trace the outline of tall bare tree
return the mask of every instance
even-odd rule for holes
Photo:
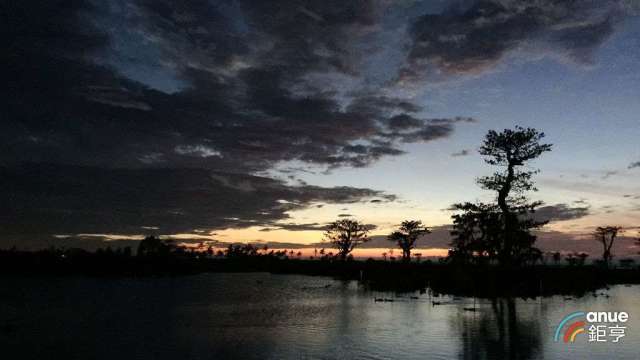
[[[325,240],[329,242],[338,249],[338,254],[341,259],[345,260],[355,247],[369,240],[367,234],[370,228],[356,220],[346,219],[342,219],[329,224],[324,234]]]
[[[610,265],[611,260],[613,256],[611,250],[614,242],[619,232],[621,232],[622,228],[617,226],[604,226],[602,227],[597,227],[593,234],[595,239],[602,244],[603,248],[603,262],[606,268]]]
[[[402,222],[398,230],[388,235],[387,239],[396,243],[403,251],[402,257],[403,261],[410,261],[411,251],[414,248],[416,240],[422,235],[430,233],[430,230],[425,226],[423,226],[422,222],[418,220],[408,220]]]

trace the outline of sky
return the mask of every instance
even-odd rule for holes
[[[195,243],[260,242],[276,247],[317,247],[327,222],[352,217],[372,226],[370,248],[390,247],[383,238],[404,219],[420,219],[434,231],[419,241],[419,247],[443,253],[448,246],[453,202],[490,201],[494,195],[477,187],[474,180],[493,171],[476,152],[488,130],[526,126],[542,130],[554,150],[535,161],[537,192],[528,195],[545,203],[536,216],[550,221],[539,234],[538,246],[547,251],[600,251],[590,234],[597,225],[617,225],[626,228],[615,250],[626,256],[640,251],[632,245],[640,227],[640,102],[640,2],[634,0],[606,1],[500,0],[480,1],[228,1],[75,0],[71,1],[11,2],[1,36],[7,45],[0,72],[7,81],[3,91],[0,142],[0,247],[37,248],[56,246],[95,248],[107,244],[131,243],[151,233]]]

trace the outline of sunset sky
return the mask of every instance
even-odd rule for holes
[[[424,248],[447,249],[452,203],[494,198],[475,184],[476,178],[494,171],[476,152],[488,130],[524,126],[543,130],[554,149],[531,165],[541,170],[535,179],[539,191],[529,197],[545,202],[538,216],[551,221],[539,235],[539,246],[545,250],[599,252],[599,246],[588,234],[598,225],[620,225],[626,229],[616,251],[623,255],[640,251],[632,247],[640,222],[640,1],[495,0],[491,1],[147,1],[143,0],[79,1],[18,2],[8,7],[9,21],[2,24],[5,48],[1,73],[6,82],[2,98],[0,170],[0,247],[101,246],[105,240],[125,244],[149,234],[168,235],[187,241],[260,242],[287,248],[321,242],[323,226],[338,218],[355,218],[374,226],[372,247],[386,247],[382,238],[404,219],[420,219],[435,231],[419,243]]]

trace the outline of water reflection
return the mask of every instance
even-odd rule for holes
[[[455,322],[460,335],[462,349],[460,357],[464,359],[534,359],[539,357],[541,345],[541,336],[539,323],[540,319],[524,319],[518,316],[518,306],[516,300],[512,298],[491,299],[489,306],[485,307],[466,309],[460,309]]]
[[[0,290],[0,345],[9,358],[34,359],[52,358],[127,359],[171,359],[182,358],[223,359],[453,359],[563,359],[636,358],[640,334],[635,317],[640,315],[640,287],[615,286],[605,296],[568,299],[557,297],[532,300],[506,299],[484,300],[427,294],[371,293],[354,282],[343,282],[320,277],[259,274],[204,274],[190,277],[150,279],[5,279]],[[609,310],[626,311],[630,314],[629,329],[622,343],[589,345],[584,337],[574,344],[553,343],[553,333],[558,322],[567,314],[579,310]],[[387,302],[376,302],[375,298],[393,299]]]

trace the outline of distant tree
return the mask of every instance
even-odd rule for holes
[[[258,251],[259,249],[255,246],[251,244],[230,244],[227,248],[224,255],[228,258],[242,258],[258,256]]]
[[[586,260],[589,256],[589,254],[584,252],[571,252],[573,253],[568,253],[565,258],[565,259],[570,266],[582,266],[585,264]]]
[[[583,252],[577,254],[578,262],[578,264],[582,266],[583,265],[586,263],[586,259],[590,256],[588,255],[590,254]]]
[[[536,238],[530,231],[545,224],[532,219],[531,215],[542,202],[529,202],[524,193],[536,190],[531,179],[537,170],[522,170],[528,163],[551,149],[552,145],[540,143],[545,135],[537,129],[517,127],[513,130],[508,128],[501,132],[489,131],[479,151],[489,165],[501,167],[493,175],[482,177],[476,181],[484,189],[496,192],[496,204],[473,204],[469,203],[453,205],[455,209],[463,212],[458,218],[458,223],[454,214],[454,235],[462,245],[470,245],[467,249],[457,248],[454,242],[453,256],[465,251],[471,252],[463,255],[484,254],[489,257],[495,257],[501,265],[518,265],[531,261],[531,255],[537,256],[538,252],[532,250]],[[481,239],[476,238],[473,234],[481,234]]]
[[[558,265],[561,259],[561,253],[556,251],[552,253],[552,259],[555,265]]]
[[[387,259],[387,253],[385,252],[383,252],[382,255],[384,261],[388,260]]]
[[[411,251],[414,248],[416,240],[422,235],[430,233],[429,229],[423,225],[421,221],[413,220],[408,220],[402,222],[398,230],[388,235],[387,239],[396,243],[402,250],[402,259],[406,262],[410,261]]]
[[[542,251],[537,248],[533,247],[530,247],[522,251],[520,256],[521,260],[524,264],[532,265],[536,265],[538,262],[542,262],[543,260],[543,255]]]
[[[329,224],[324,234],[324,239],[330,243],[338,249],[338,255],[342,260],[346,260],[348,255],[352,252],[355,247],[369,240],[367,237],[368,227],[356,220],[346,219],[342,219]]]
[[[416,260],[419,264],[421,262],[422,254],[423,253],[415,253]]]
[[[155,236],[147,236],[146,238],[140,241],[137,251],[137,255],[142,257],[147,256],[167,256],[174,250],[175,246],[172,240],[167,240],[164,241],[159,238]]]
[[[611,260],[613,256],[611,250],[614,242],[619,232],[621,232],[622,228],[617,226],[604,226],[602,227],[597,227],[593,234],[595,239],[603,245],[603,251],[602,260],[605,267],[609,267]]]

